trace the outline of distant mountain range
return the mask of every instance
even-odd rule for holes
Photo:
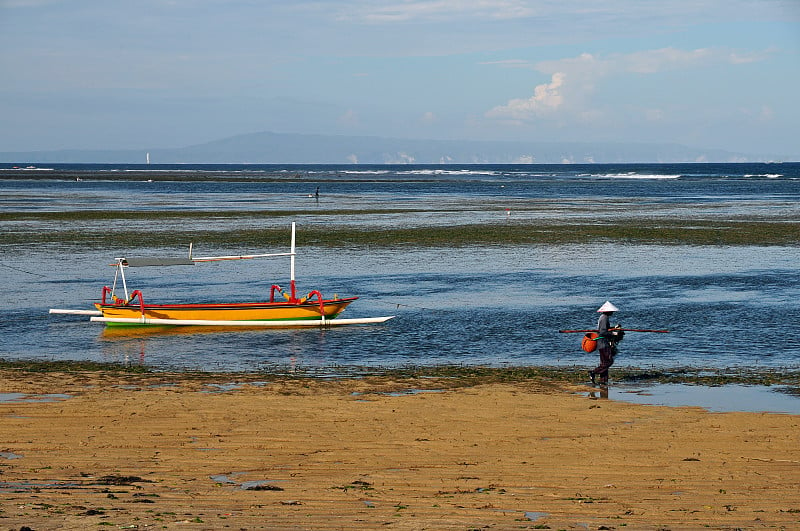
[[[0,162],[23,163],[146,163],[147,152],[152,164],[207,163],[300,164],[428,164],[579,163],[671,162],[754,162],[772,160],[780,157],[693,148],[675,144],[569,142],[543,142],[422,140],[358,136],[339,136],[262,132],[235,136],[207,143],[172,149],[146,148],[135,150],[71,150],[16,152],[0,152]]]

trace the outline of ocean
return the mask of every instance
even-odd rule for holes
[[[629,333],[621,344],[615,367],[662,368],[798,368],[797,336],[800,329],[800,247],[796,244],[700,245],[597,241],[553,244],[409,245],[310,246],[298,248],[297,281],[300,290],[320,289],[325,294],[360,297],[347,311],[345,317],[397,316],[386,324],[318,330],[252,330],[187,333],[179,330],[117,334],[80,316],[48,316],[48,308],[90,308],[104,284],[112,283],[114,269],[108,266],[116,256],[186,253],[158,244],[164,230],[253,230],[286,227],[295,220],[299,234],[306,228],[360,227],[375,230],[511,223],[607,223],[616,220],[765,220],[783,222],[800,220],[800,163],[750,164],[502,165],[370,166],[346,165],[0,165],[0,225],[7,238],[0,247],[0,358],[16,360],[83,360],[146,365],[160,369],[238,371],[283,367],[334,375],[356,368],[454,365],[594,367],[597,356],[580,350],[580,334],[559,333],[560,329],[593,328],[599,306],[608,299],[621,309],[611,321],[629,328],[670,329],[670,334]],[[267,297],[271,283],[288,283],[288,261],[221,262],[185,268],[130,270],[129,281],[151,300],[257,299]],[[66,230],[95,234],[138,231],[153,235],[145,249],[73,245],[59,240],[29,243],[32,234],[59,234]],[[286,249],[230,249],[217,245],[194,253],[272,252]],[[98,211],[142,214],[118,219],[88,215]],[[196,212],[196,216],[174,219],[154,216],[166,212]],[[48,215],[60,212],[76,213],[68,222]]]

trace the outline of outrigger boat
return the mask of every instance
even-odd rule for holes
[[[295,223],[292,222],[290,252],[231,256],[193,257],[191,245],[188,258],[119,258],[115,260],[116,273],[111,287],[103,286],[101,294],[101,301],[94,304],[96,310],[75,310],[51,309],[50,314],[67,314],[90,315],[90,321],[104,323],[108,326],[181,326],[300,327],[379,323],[385,322],[395,316],[345,319],[338,318],[348,305],[359,297],[340,298],[336,296],[327,299],[317,290],[312,290],[306,295],[298,298],[295,277]],[[129,267],[193,265],[197,263],[288,256],[290,260],[290,288],[287,294],[278,284],[271,285],[269,301],[232,303],[155,304],[146,301],[140,289],[129,292],[124,270]]]

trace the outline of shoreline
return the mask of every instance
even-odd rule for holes
[[[23,374],[70,373],[104,373],[159,378],[166,376],[200,380],[220,378],[276,378],[288,380],[354,379],[369,377],[384,377],[398,380],[417,379],[421,381],[437,379],[452,382],[448,387],[458,387],[500,382],[505,383],[516,383],[533,380],[550,382],[555,385],[583,385],[589,365],[549,366],[426,365],[411,365],[396,367],[366,366],[337,366],[308,368],[292,365],[269,365],[260,370],[240,371],[218,371],[174,370],[141,365],[130,365],[108,362],[65,360],[7,359],[0,357],[0,375],[10,370]],[[787,393],[800,396],[800,368],[788,367],[766,367],[762,368],[677,366],[668,369],[616,366],[612,370],[612,381],[617,384],[682,384],[716,386],[730,384],[792,387]]]
[[[800,505],[794,502],[800,475],[797,435],[800,416],[758,413],[711,413],[700,408],[646,406],[586,397],[591,387],[551,379],[546,374],[499,378],[502,372],[469,377],[376,375],[353,378],[292,378],[261,373],[177,373],[112,370],[32,371],[0,368],[2,391],[61,394],[50,401],[1,403],[0,414],[7,435],[0,449],[0,521],[7,527],[82,529],[99,525],[127,528],[369,529],[574,528],[670,529],[792,527],[800,524]]]
[[[214,371],[180,370],[133,365],[77,361],[40,361],[6,360],[0,358],[0,381],[17,382],[43,375],[46,382],[50,374],[70,375],[77,374],[131,379],[142,385],[160,385],[165,381],[193,382],[199,385],[215,385],[221,388],[270,381],[314,386],[317,382],[354,382],[378,379],[404,384],[404,390],[392,392],[420,393],[442,392],[492,384],[533,385],[549,389],[580,388],[586,397],[643,405],[671,407],[695,407],[718,413],[762,413],[800,415],[800,369],[780,368],[761,369],[680,367],[669,369],[614,368],[609,386],[590,384],[584,376],[588,368],[580,366],[532,366],[496,367],[459,365],[413,366],[391,368],[342,366],[305,369],[297,366],[272,366],[259,370],[218,372]],[[0,404],[23,399],[27,393],[49,395],[47,386],[37,391],[26,391],[18,386],[10,393],[0,385]]]

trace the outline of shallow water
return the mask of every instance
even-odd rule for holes
[[[153,233],[153,248],[81,250],[54,245],[0,247],[1,358],[51,360],[69,359],[144,364],[158,368],[235,371],[277,367],[311,369],[324,376],[351,368],[449,364],[508,366],[523,365],[594,366],[597,357],[579,350],[580,334],[559,334],[558,329],[595,327],[597,306],[610,299],[621,309],[613,320],[629,328],[670,328],[670,334],[629,333],[621,344],[616,366],[672,368],[678,366],[796,368],[799,356],[795,341],[800,320],[800,250],[797,246],[771,247],[676,246],[601,244],[416,248],[298,249],[298,291],[320,289],[324,295],[359,296],[344,317],[398,316],[385,324],[320,330],[262,330],[114,332],[83,317],[47,315],[48,308],[89,308],[112,278],[111,260],[120,255],[183,255],[188,249],[158,249],[158,232],[180,222],[182,229],[249,228],[255,223],[283,227],[296,218],[299,227],[344,224],[365,227],[430,226],[496,222],[507,219],[555,221],[639,218],[743,219],[752,216],[773,221],[800,218],[800,164],[638,165],[411,167],[303,166],[149,167],[69,166],[34,179],[0,167],[0,213],[20,213],[0,220],[0,230],[26,232],[72,230],[136,230]],[[131,289],[142,289],[148,302],[265,299],[271,283],[288,284],[287,262],[255,261],[159,269],[128,269]],[[80,220],[68,223],[22,218],[24,212],[118,210],[142,213],[134,220]],[[296,217],[218,219],[211,215],[179,221],[148,220],[147,211],[194,211],[299,212]],[[195,255],[277,251],[285,249],[195,249]],[[413,212],[373,212],[377,209],[411,208]],[[330,215],[337,208],[362,214]],[[320,186],[320,201],[312,194]]]
[[[71,398],[71,395],[63,394],[45,394],[33,395],[22,393],[0,393],[0,404],[24,403],[37,402],[53,402],[65,400]]]
[[[642,404],[673,406],[689,406],[700,407],[713,412],[768,412],[800,415],[800,397],[783,393],[780,389],[766,386],[729,385],[719,386],[706,386],[675,384],[661,384],[642,386],[623,384],[611,387],[604,398]],[[601,398],[601,391],[589,393],[590,398]]]
[[[632,218],[675,217],[694,219],[751,216],[783,219],[800,216],[800,164],[732,164],[556,165],[466,166],[461,167],[355,166],[135,166],[127,168],[104,165],[63,165],[63,171],[48,172],[49,179],[26,179],[27,172],[11,171],[0,166],[0,212],[74,212],[98,210],[201,212],[225,211],[298,213],[296,219],[307,225],[357,225],[363,227],[419,227],[477,223],[495,223],[508,219],[522,221],[600,221],[621,216]],[[69,224],[38,220],[4,221],[5,230],[148,230],[154,232],[170,228],[169,222],[150,223],[145,216],[135,220],[72,220]],[[204,220],[192,220],[197,229],[246,229],[284,221],[226,218],[224,222],[211,216]],[[330,215],[341,208],[351,212],[373,212],[365,215]],[[411,209],[414,213],[374,213],[375,209],[394,210]]]
[[[318,287],[324,295],[361,296],[346,312],[346,317],[398,316],[385,324],[318,330],[232,330],[189,333],[181,329],[114,331],[76,316],[48,316],[48,308],[86,308],[99,297],[99,288],[113,279],[109,257],[96,252],[70,256],[31,253],[3,261],[14,268],[0,269],[4,289],[1,357],[29,359],[74,359],[146,364],[158,367],[238,371],[272,367],[398,366],[447,364],[526,365],[593,365],[596,357],[579,350],[580,334],[560,334],[557,330],[595,327],[597,306],[609,298],[621,309],[612,320],[630,328],[670,329],[670,334],[627,333],[616,366],[783,367],[797,366],[797,350],[790,339],[800,316],[800,270],[795,249],[746,247],[584,246],[567,245],[398,251],[382,249],[359,254],[327,249],[302,249],[297,269],[299,291]],[[205,300],[265,297],[272,280],[288,283],[284,262],[225,262],[155,271],[151,268],[128,269],[129,285],[142,289],[147,300]]]

